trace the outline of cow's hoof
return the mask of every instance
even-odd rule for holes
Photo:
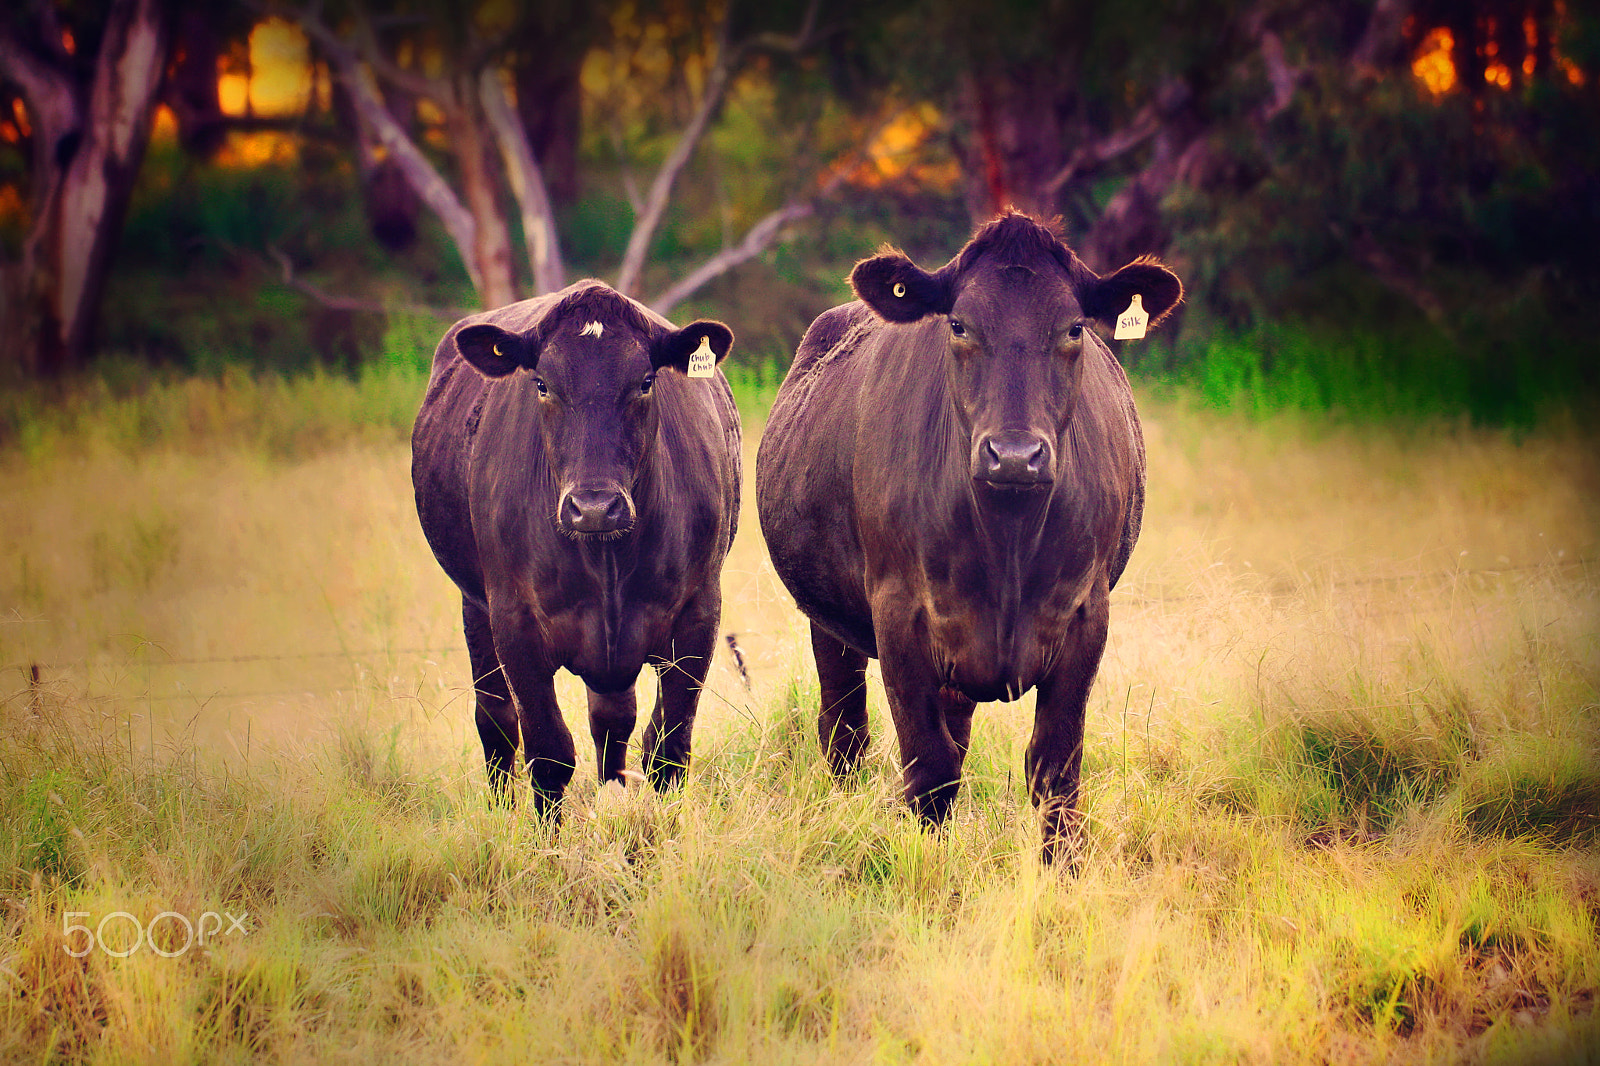
[[[664,757],[650,759],[646,766],[648,781],[659,794],[681,786],[687,769],[686,762],[675,762]]]
[[[1073,876],[1078,875],[1083,841],[1082,815],[1063,799],[1047,801],[1042,807],[1040,816],[1042,837],[1041,860],[1045,865],[1053,866]]]

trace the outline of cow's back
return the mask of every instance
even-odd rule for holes
[[[859,428],[858,398],[862,397],[883,323],[860,301],[831,308],[816,319],[806,333],[768,417],[757,459],[757,496],[760,521],[774,567],[804,612],[847,643],[869,654],[877,654],[861,574],[862,550],[857,537],[853,475]]]

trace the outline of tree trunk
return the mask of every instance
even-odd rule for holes
[[[21,265],[27,291],[22,304],[34,339],[31,372],[53,378],[83,367],[92,349],[97,315],[126,210],[149,137],[152,117],[170,49],[169,6],[160,0],[117,0],[110,9],[88,85],[75,81],[67,64],[56,64],[9,38],[0,40],[0,66],[22,86],[35,126],[34,197],[32,221]]]
[[[480,76],[480,94],[484,113],[498,144],[507,180],[518,203],[535,294],[556,291],[565,285],[565,271],[560,253],[558,229],[541,166],[535,158],[524,127],[511,107],[497,71],[487,67]]]
[[[455,155],[467,206],[476,223],[476,239],[470,251],[476,260],[480,299],[486,309],[499,308],[519,298],[512,267],[510,243],[505,217],[499,202],[499,190],[490,165],[477,83],[470,73],[464,73],[456,80],[454,106],[449,114],[452,128],[451,147]]]
[[[208,160],[222,147],[227,135],[226,119],[220,104],[218,66],[222,44],[217,25],[218,10],[210,5],[184,6],[174,30],[174,60],[165,98],[176,120],[179,143],[189,154]]]
[[[589,5],[579,5],[569,23],[530,33],[523,43],[524,51],[514,71],[516,109],[533,155],[538,162],[551,202],[564,206],[576,203],[580,192],[578,160],[582,126],[582,91],[579,77],[598,18]]]
[[[976,61],[963,89],[963,109],[972,134],[958,146],[967,180],[967,207],[975,222],[984,222],[1008,206],[1040,218],[1051,217],[1057,212],[1055,191],[1046,186],[1069,153],[1068,136],[1060,117],[1070,110],[1072,87],[1058,70],[1036,70],[1029,64],[993,67]]]

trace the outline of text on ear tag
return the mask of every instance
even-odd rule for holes
[[[1116,321],[1113,337],[1118,340],[1144,338],[1147,332],[1148,314],[1142,306],[1142,295],[1134,294],[1128,308],[1119,315]]]
[[[702,334],[699,346],[688,357],[687,376],[693,378],[712,377],[714,372],[716,363],[716,357],[709,345],[708,336]]]

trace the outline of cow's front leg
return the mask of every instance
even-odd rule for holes
[[[1109,615],[1108,595],[1103,585],[1080,609],[1054,668],[1037,687],[1035,725],[1024,759],[1031,802],[1038,809],[1042,834],[1041,858],[1046,864],[1065,859],[1074,869],[1081,844],[1081,815],[1078,805],[1086,704],[1106,644]]]
[[[625,767],[628,742],[636,725],[636,695],[634,686],[620,692],[602,695],[589,689],[588,700],[590,731],[595,745],[599,779],[602,785],[611,782],[624,783],[623,771]]]
[[[548,663],[536,624],[521,611],[492,612],[496,650],[518,707],[525,761],[538,814],[559,818],[561,797],[575,770],[575,744],[562,716],[554,688],[554,667]]]
[[[643,737],[644,767],[650,782],[659,792],[680,782],[690,760],[693,727],[702,688],[710,665],[720,619],[720,592],[714,585],[695,596],[675,620],[669,649],[653,657],[659,683],[655,709]]]
[[[970,722],[972,704],[956,694],[942,691],[940,679],[927,654],[925,641],[895,639],[888,628],[878,625],[883,682],[899,745],[904,797],[915,813],[930,825],[942,825],[958,792],[965,751],[965,724]],[[959,740],[949,729],[953,720],[962,734]]]

